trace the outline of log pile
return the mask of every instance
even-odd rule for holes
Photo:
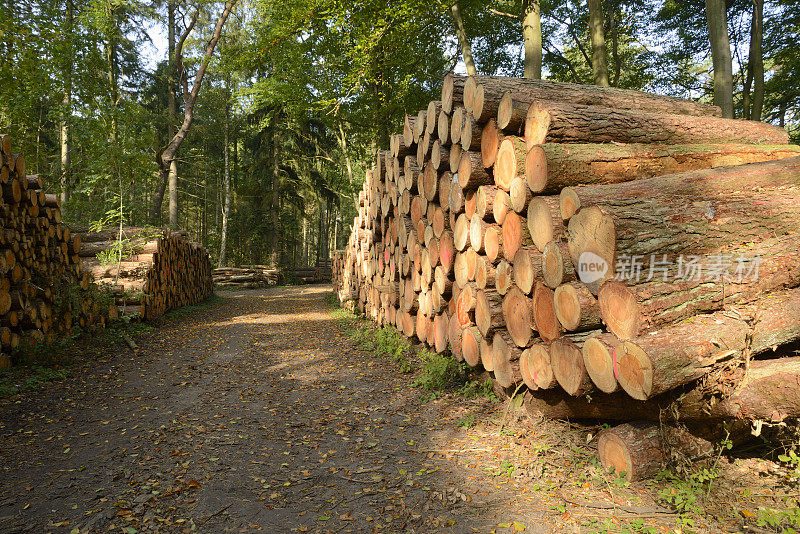
[[[660,421],[665,407],[672,406],[675,420],[786,419],[800,416],[800,371],[795,358],[771,358],[773,349],[800,339],[800,148],[789,144],[786,130],[759,122],[723,119],[715,106],[633,91],[511,78],[447,75],[440,99],[417,114],[406,116],[402,134],[392,136],[390,149],[379,151],[358,198],[358,210],[347,247],[333,256],[333,283],[341,303],[384,325],[390,325],[438,351],[450,350],[454,358],[486,369],[503,388],[527,387],[528,408],[552,417],[627,421],[638,419]],[[639,464],[642,452],[660,444],[650,425],[637,423],[601,438],[600,455],[606,465],[627,466]],[[632,477],[648,477],[649,469],[643,465]]]
[[[56,195],[45,193],[41,176],[26,174],[25,156],[12,152],[11,139],[6,135],[0,135],[0,185],[2,192],[0,199],[0,218],[2,225],[0,236],[0,346],[0,369],[11,364],[10,353],[26,345],[30,346],[55,340],[74,328],[91,329],[103,326],[107,320],[116,318],[116,309],[96,290],[90,276],[83,272],[80,255],[83,240],[62,223],[59,201]]]
[[[212,268],[209,255],[205,248],[188,240],[185,232],[148,228],[124,227],[93,232],[86,228],[77,229],[84,244],[80,254],[84,259],[84,271],[94,278],[99,285],[110,292],[121,312],[127,315],[138,316],[146,320],[152,320],[175,308],[195,304],[207,298],[213,293]]]
[[[250,266],[216,268],[213,272],[213,280],[215,287],[224,288],[244,288],[248,289],[261,288],[273,285],[277,285],[281,279],[280,270],[269,268],[265,266],[255,265]]]
[[[252,289],[261,288],[286,282],[300,284],[330,282],[332,278],[332,270],[330,260],[326,258],[317,260],[314,266],[278,269],[260,265],[246,265],[239,267],[226,267],[214,269],[213,278],[215,286],[222,288]]]

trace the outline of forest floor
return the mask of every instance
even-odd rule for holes
[[[631,484],[601,469],[594,458],[592,437],[599,429],[537,419],[510,405],[485,396],[464,395],[465,389],[429,393],[414,384],[417,374],[401,373],[396,362],[352,339],[358,321],[332,309],[326,285],[221,293],[215,304],[170,318],[135,339],[139,349],[116,346],[73,365],[67,378],[22,390],[0,400],[0,532],[8,532],[396,532],[701,532],[742,531],[755,522],[760,496],[772,499],[779,490],[762,460],[722,460],[712,488],[701,478],[671,476],[657,482]],[[664,501],[669,500],[697,500],[679,514]],[[479,381],[472,381],[473,392],[481,390]]]

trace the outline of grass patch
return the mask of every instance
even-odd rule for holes
[[[420,387],[427,392],[439,392],[458,388],[464,385],[467,380],[469,366],[462,362],[458,362],[449,354],[442,354],[423,349],[418,354],[421,364],[421,374],[414,380],[414,385]]]
[[[485,397],[496,400],[491,379],[481,380],[470,379],[471,369],[466,363],[456,361],[449,353],[440,354],[425,348],[416,350],[405,336],[392,326],[378,327],[362,316],[358,316],[339,306],[338,299],[334,293],[327,293],[324,300],[332,309],[332,314],[337,323],[361,349],[392,359],[397,364],[401,372],[406,373],[418,372],[413,384],[434,397],[445,391],[454,391],[468,398]]]
[[[52,382],[62,380],[70,376],[71,372],[70,368],[53,368],[36,365],[20,366],[14,367],[0,371],[0,398],[7,397],[25,391],[35,389],[42,385]]]

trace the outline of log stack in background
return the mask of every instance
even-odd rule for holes
[[[213,278],[215,286],[222,288],[249,289],[261,288],[286,282],[296,284],[301,284],[331,282],[332,278],[332,268],[330,258],[319,258],[313,266],[284,268],[279,269],[260,265],[245,265],[238,267],[223,267],[214,269]]]
[[[277,285],[281,279],[281,275],[279,270],[259,265],[249,265],[251,266],[215,268],[213,272],[213,280],[215,287],[222,288],[242,288],[249,289],[262,288],[271,285]]]
[[[122,248],[113,249],[119,241],[119,228],[93,232],[79,228],[84,245],[80,254],[84,257],[84,267],[100,286],[110,291],[120,309],[124,313],[152,320],[175,308],[196,304],[213,294],[212,269],[209,254],[205,248],[188,240],[185,232],[146,228],[124,227],[122,231]],[[118,250],[117,254],[102,254],[110,250]]]
[[[438,351],[450,350],[455,358],[486,369],[504,389],[527,385],[528,408],[552,417],[657,421],[666,405],[691,420],[787,419],[800,416],[800,371],[794,357],[770,358],[771,350],[800,339],[800,147],[789,145],[785,129],[758,122],[723,119],[715,106],[634,91],[512,78],[446,76],[441,99],[405,119],[403,133],[392,136],[389,150],[380,151],[359,195],[358,209],[347,248],[333,256],[333,280],[340,302],[383,325],[390,325]],[[627,466],[630,478],[646,478],[653,470],[638,459],[661,438],[653,432],[654,423],[635,423],[601,436],[599,451],[605,465]],[[680,262],[696,255],[707,265],[715,257],[730,257],[742,271],[713,281],[681,278],[688,265]],[[643,276],[614,278],[635,257]],[[588,271],[593,261],[606,270]]]
[[[0,368],[11,364],[9,353],[21,346],[53,341],[76,327],[87,329],[103,326],[107,320],[115,318],[116,308],[109,305],[94,289],[91,277],[82,271],[80,253],[82,246],[81,238],[62,223],[58,197],[45,193],[40,175],[26,175],[25,156],[12,152],[11,139],[6,135],[0,135],[0,154],[2,158],[0,169],[0,218],[2,225],[0,236],[0,342],[2,349],[0,356]]]

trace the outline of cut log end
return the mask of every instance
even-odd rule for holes
[[[618,361],[618,380],[621,387],[633,398],[639,400],[646,400],[650,397],[653,390],[653,371],[652,362],[643,349],[635,343],[630,341],[625,341],[621,347],[621,354]]]
[[[493,370],[497,383],[504,388],[508,388],[514,386],[522,380],[519,359],[522,353],[522,350],[509,341],[507,333],[501,331],[496,333],[493,339],[492,345],[493,351]]]
[[[532,192],[537,193],[544,191],[547,185],[548,177],[548,172],[547,157],[543,147],[537,145],[530,148],[526,154],[525,163],[525,175],[527,183]]]
[[[537,390],[538,388],[536,381],[536,374],[533,361],[532,351],[536,345],[535,345],[524,350],[520,358],[520,371],[523,381],[528,389],[533,390]]]
[[[581,205],[579,197],[573,187],[564,187],[560,193],[559,200],[561,216],[564,221],[569,220],[580,209]]]
[[[641,325],[641,310],[634,293],[621,282],[617,280],[607,280],[600,288],[598,295],[598,302],[602,319],[610,331],[621,339],[630,339],[638,335]]]
[[[563,283],[567,281],[568,275],[571,279],[574,275],[574,268],[567,254],[566,258],[558,242],[552,241],[544,246],[542,253],[542,274],[545,284],[553,290]]]
[[[549,112],[534,103],[529,108],[525,123],[525,138],[526,144],[529,149],[536,145],[544,144],[550,127],[551,117]]]
[[[555,377],[559,384],[568,395],[577,396],[587,393],[593,389],[593,385],[587,373],[580,348],[568,338],[563,337],[555,340],[550,346],[550,359]]]
[[[481,363],[480,350],[483,337],[476,327],[470,327],[463,330],[461,338],[461,352],[465,362],[472,367],[476,367]]]
[[[627,423],[601,432],[598,437],[598,455],[603,466],[607,469],[612,469],[620,475],[624,474],[629,481],[635,481],[650,478],[659,471],[664,460],[659,428],[657,424],[651,423]]]
[[[502,305],[502,310],[509,336],[518,347],[526,347],[530,342],[532,335],[531,301],[518,287],[514,286],[506,293]]]
[[[506,137],[500,144],[494,165],[493,170],[496,185],[505,191],[510,191],[512,180],[517,177],[519,168],[524,164],[524,143],[519,138],[511,137]]]
[[[603,335],[590,337],[584,344],[582,348],[582,354],[587,372],[597,388],[605,393],[613,393],[619,390],[619,385],[616,377],[617,373],[618,355],[617,345],[612,342],[613,336]]]
[[[527,212],[527,222],[529,231],[534,244],[540,251],[544,251],[545,246],[553,240],[555,236],[554,223],[550,209],[547,203],[541,197],[535,197],[530,200]]]
[[[491,119],[484,125],[481,136],[481,152],[482,162],[485,168],[489,168],[493,166],[495,162],[501,141],[501,133],[499,128],[495,119]]]
[[[534,289],[532,301],[533,316],[535,328],[544,341],[552,341],[559,337],[563,332],[562,326],[555,313],[554,292],[543,284],[537,283]]]

